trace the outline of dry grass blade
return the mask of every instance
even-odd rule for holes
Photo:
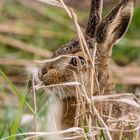
[[[113,101],[125,103],[136,108],[140,108],[140,104],[136,103],[134,100],[125,98],[123,98],[119,99],[111,100]]]
[[[16,137],[25,135],[29,136],[28,135],[43,136],[46,136],[60,134],[72,133],[73,132],[77,133],[77,136],[79,136],[78,133],[83,134],[84,132],[84,130],[78,127],[73,127],[65,130],[53,132],[41,132],[37,131],[39,132],[34,132],[22,133],[14,135],[9,136],[1,139],[2,140],[7,140],[8,139],[16,136]]]
[[[35,36],[39,36],[45,38],[52,38],[56,37],[58,38],[63,36],[63,34],[61,33],[54,34],[54,33],[50,31],[46,31],[45,29],[45,31],[43,30],[39,32],[37,32],[32,29],[28,27],[21,27],[23,28],[19,27],[14,26],[16,25],[12,25],[5,23],[1,24],[0,25],[0,32],[3,33],[9,34],[20,35]]]
[[[82,38],[83,40],[82,35],[82,33],[79,25],[77,21],[77,17],[72,8],[69,10],[69,9],[65,4],[63,1],[64,0],[60,0],[61,3],[63,7],[68,14],[68,15],[72,20],[75,26],[75,28],[77,32],[78,37],[81,49],[83,53],[85,59],[87,62],[87,54],[86,54],[83,42]]]
[[[108,140],[112,140],[112,138],[109,131],[108,132],[108,127],[101,116],[100,115],[93,102],[92,108],[93,106],[93,111],[96,115],[98,119],[101,124],[105,129],[107,131],[105,131],[107,135]]]
[[[0,59],[0,65],[6,65],[10,66],[8,65],[19,66],[25,66],[33,64],[34,62],[30,60],[16,59],[12,59],[6,58],[8,59]]]
[[[133,123],[137,123],[138,127],[139,126],[140,118],[138,114],[134,113],[129,113],[128,115],[122,116],[122,117],[117,119],[113,118],[111,118],[107,121],[109,122],[114,123],[122,122]]]
[[[117,82],[115,83],[120,83],[128,85],[140,85],[140,75],[135,76],[137,75],[126,76],[128,75],[124,75],[120,76],[115,76],[117,77],[113,79]]]
[[[120,102],[127,104],[136,108],[140,108],[140,104],[139,104],[133,100],[132,99],[123,98],[119,99],[101,99],[96,101],[105,102],[119,102],[122,103]]]
[[[128,93],[129,94],[125,93],[123,94],[122,92],[122,94],[118,94],[108,95],[100,96],[102,95],[98,96],[93,96],[92,95],[91,100],[96,101],[105,102],[103,101],[107,102],[112,101],[125,103],[131,106],[138,108],[140,108],[140,104],[138,99],[136,98],[134,94]]]
[[[106,130],[110,132],[121,132],[122,130],[121,129],[113,128],[109,128],[107,129],[103,127],[98,127],[94,126],[93,125],[92,130],[96,129],[99,130]],[[126,132],[127,133],[136,131],[140,129],[140,126],[136,126],[138,127],[133,128],[135,129],[123,130],[124,134]],[[131,121],[130,120],[130,122],[131,122]],[[108,139],[107,138],[107,140],[108,140]]]
[[[84,46],[81,35],[80,28],[77,22],[77,17],[75,13],[74,13],[72,9],[71,8],[71,13],[74,24],[77,32],[77,34],[79,41],[82,52],[86,61],[86,65],[87,63],[87,54],[86,54]]]
[[[37,112],[37,108],[36,99],[35,86],[35,82],[34,84],[35,80],[33,73],[32,76],[32,90],[33,98],[34,112],[35,112],[34,117],[34,128],[36,133],[38,130],[38,125]],[[37,140],[37,139],[36,138],[36,140]]]
[[[30,140],[35,139],[41,137],[46,137],[43,135],[35,135],[37,136],[32,136],[28,137],[25,139],[23,140],[29,140],[32,139]],[[72,136],[70,137],[66,137],[62,139],[64,140],[74,140],[82,137],[80,136]],[[60,140],[60,139],[59,138],[59,140]]]
[[[92,95],[91,100],[100,100],[112,98],[114,99],[115,97],[115,99],[118,98],[127,97],[131,97],[135,99],[136,99],[135,95],[131,93],[120,93],[120,94],[106,95],[93,96]]]
[[[86,60],[87,60],[87,56],[88,57],[92,65],[92,66],[94,70],[94,65],[93,60],[89,52],[89,50],[85,39],[80,27],[77,21],[77,17],[72,8],[71,11],[70,10],[72,17],[73,21],[76,28],[77,33],[79,40],[82,51]]]
[[[58,60],[62,58],[67,58],[78,57],[75,55],[63,55],[53,58],[39,61],[34,61],[37,63],[42,64],[52,62]]]
[[[121,83],[131,85],[139,85],[140,83],[140,67],[136,66],[131,66],[121,67],[114,65],[112,65],[111,68],[115,76],[114,79],[116,82],[117,84],[118,82]]]
[[[51,56],[52,54],[52,52],[40,49],[40,48],[34,46],[18,40],[8,37],[4,36],[5,35],[0,35],[0,42],[4,44],[10,45],[11,46],[25,51],[28,52],[41,56],[45,58],[47,58]]]
[[[136,39],[134,40],[127,41],[129,42],[129,45],[140,48],[140,40]]]
[[[70,12],[68,7],[67,7],[63,1],[64,0],[59,0],[65,10],[68,14],[71,19],[72,17],[72,16]]]
[[[82,85],[78,82],[65,82],[67,83],[54,84],[52,84],[47,86],[40,84],[42,85],[36,85],[35,88],[36,90],[40,89],[44,88],[42,89],[47,88],[55,87],[64,86],[77,86]]]
[[[44,3],[55,6],[59,7],[63,8],[62,7],[61,3],[57,0],[36,0],[39,1],[44,2]]]
[[[93,70],[94,68],[94,63],[92,58],[89,52],[89,50],[85,39],[80,27],[77,20],[77,17],[72,8],[71,8],[70,12],[71,12],[73,22],[75,26],[79,40],[81,49],[83,53],[85,60],[87,60],[87,56],[89,58],[91,65],[92,63]],[[86,63],[87,65],[87,62]],[[88,68],[88,65],[87,66]]]
[[[71,27],[65,24],[63,24],[65,23],[54,16],[50,15],[46,13],[46,7],[41,4],[38,0],[15,0],[17,1],[21,4],[25,6],[26,7],[27,7],[36,12],[43,16],[47,17],[53,21],[63,26],[63,27],[70,28],[68,29],[73,30]],[[47,0],[43,0],[45,1]],[[47,3],[49,3],[48,1]]]

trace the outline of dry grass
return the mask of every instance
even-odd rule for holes
[[[89,140],[101,139],[101,133],[102,135],[102,139],[105,140],[113,140],[112,137],[112,132],[114,132],[118,133],[119,137],[120,140],[122,139],[123,135],[123,133],[129,133],[127,132],[135,133],[135,134],[134,138],[139,139],[140,131],[139,133],[140,123],[140,118],[138,112],[122,116],[118,119],[111,117],[112,115],[112,109],[110,105],[110,111],[108,115],[109,116],[103,116],[101,112],[103,109],[96,106],[97,102],[102,105],[105,101],[106,102],[112,103],[112,107],[113,106],[113,102],[123,103],[134,108],[137,108],[137,111],[140,107],[140,101],[136,98],[134,94],[126,94],[128,93],[121,94],[105,95],[101,93],[100,89],[102,86],[97,79],[97,74],[95,68],[95,58],[97,50],[96,46],[96,44],[92,55],[89,53],[88,46],[85,39],[80,27],[77,21],[77,17],[73,10],[65,5],[63,1],[61,0],[60,1],[54,0],[38,0],[55,6],[57,6],[63,8],[68,14],[75,27],[75,30],[77,34],[77,36],[79,40],[81,49],[84,55],[85,60],[89,60],[92,67],[89,67],[88,62],[87,65],[87,76],[89,79],[91,84],[90,85],[90,90],[86,92],[86,88],[85,85],[81,71],[79,71],[80,75],[80,81],[78,81],[76,75],[75,77],[75,81],[73,82],[58,84],[47,86],[44,87],[46,88],[53,87],[69,86],[76,85],[77,104],[75,123],[74,127],[69,129],[55,132],[39,132],[39,130],[37,122],[37,110],[35,90],[37,90],[40,88],[44,88],[41,84],[39,85],[34,85],[34,75],[32,78],[32,87],[34,103],[34,108],[35,116],[34,120],[35,128],[35,132],[24,133],[16,135],[17,136],[24,135],[28,135],[27,136],[26,140],[32,139],[34,138],[45,137],[49,135],[64,134],[69,134],[63,139],[72,139],[74,140],[78,138],[82,138],[86,140],[91,139]],[[43,51],[39,50],[39,51],[31,49],[33,53],[37,53],[41,56],[43,56],[47,57],[51,55],[51,53],[47,51],[45,55]],[[49,60],[40,61],[37,63],[45,63],[59,59],[62,57],[72,57],[71,55],[67,55],[65,56],[60,56],[56,58]],[[126,129],[124,124],[132,124],[132,122],[135,126],[130,129]],[[94,95],[94,85],[96,84],[98,88],[98,93],[95,97]],[[10,44],[12,41],[16,47],[15,43],[19,44],[20,46],[27,46],[24,44],[18,43],[10,40]],[[6,42],[9,42],[7,37],[0,36],[0,40],[6,39]],[[118,124],[118,122],[121,127],[121,129],[117,128]],[[108,119],[107,124],[104,118],[104,117]],[[2,139],[4,140],[9,138],[13,136],[11,136],[9,137]],[[28,47],[27,51],[31,52]],[[23,66],[24,64],[26,62],[23,62]],[[70,134],[73,132],[73,135]],[[20,48],[23,49],[22,47]],[[26,52],[25,48],[24,49]],[[82,95],[81,93],[82,90]]]

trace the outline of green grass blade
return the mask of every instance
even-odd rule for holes
[[[24,106],[26,97],[26,94],[22,96],[22,99],[18,109],[16,117],[11,131],[11,135],[16,135],[17,131],[19,126],[20,120],[21,119]],[[10,140],[15,140],[15,137],[11,137]]]
[[[3,126],[0,131],[0,138],[2,138],[5,132],[7,120],[5,120],[3,124]]]
[[[21,101],[22,99],[22,97],[20,93],[17,89],[9,79],[0,68],[0,73],[2,76],[7,82],[11,87],[13,91],[20,99]],[[29,109],[30,109],[33,114],[35,114],[34,110],[32,108],[25,99],[25,103]]]

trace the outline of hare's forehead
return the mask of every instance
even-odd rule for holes
[[[68,65],[69,65],[71,58],[72,57],[61,57],[61,56],[60,54],[60,58],[55,60],[54,58],[54,60],[52,59],[53,60],[49,59],[52,61],[45,63],[43,67],[45,67],[49,69],[59,68],[63,68],[67,66]],[[58,57],[59,57],[59,56],[58,55]]]
[[[81,52],[81,47],[79,41],[75,39],[76,40],[72,40],[67,43],[63,46],[55,51],[53,57],[54,58],[61,55],[78,54],[77,53]],[[92,39],[90,38],[86,40],[87,42],[87,46],[89,50],[93,50],[94,48],[95,41]]]

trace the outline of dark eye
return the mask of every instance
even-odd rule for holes
[[[84,58],[79,56],[78,58],[76,57],[72,58],[70,64],[74,65],[72,66],[77,66],[78,65],[78,61],[80,61],[80,62],[83,66],[85,62]]]
[[[74,65],[72,66],[77,66],[77,58],[75,56],[73,59],[72,57],[70,64]]]

